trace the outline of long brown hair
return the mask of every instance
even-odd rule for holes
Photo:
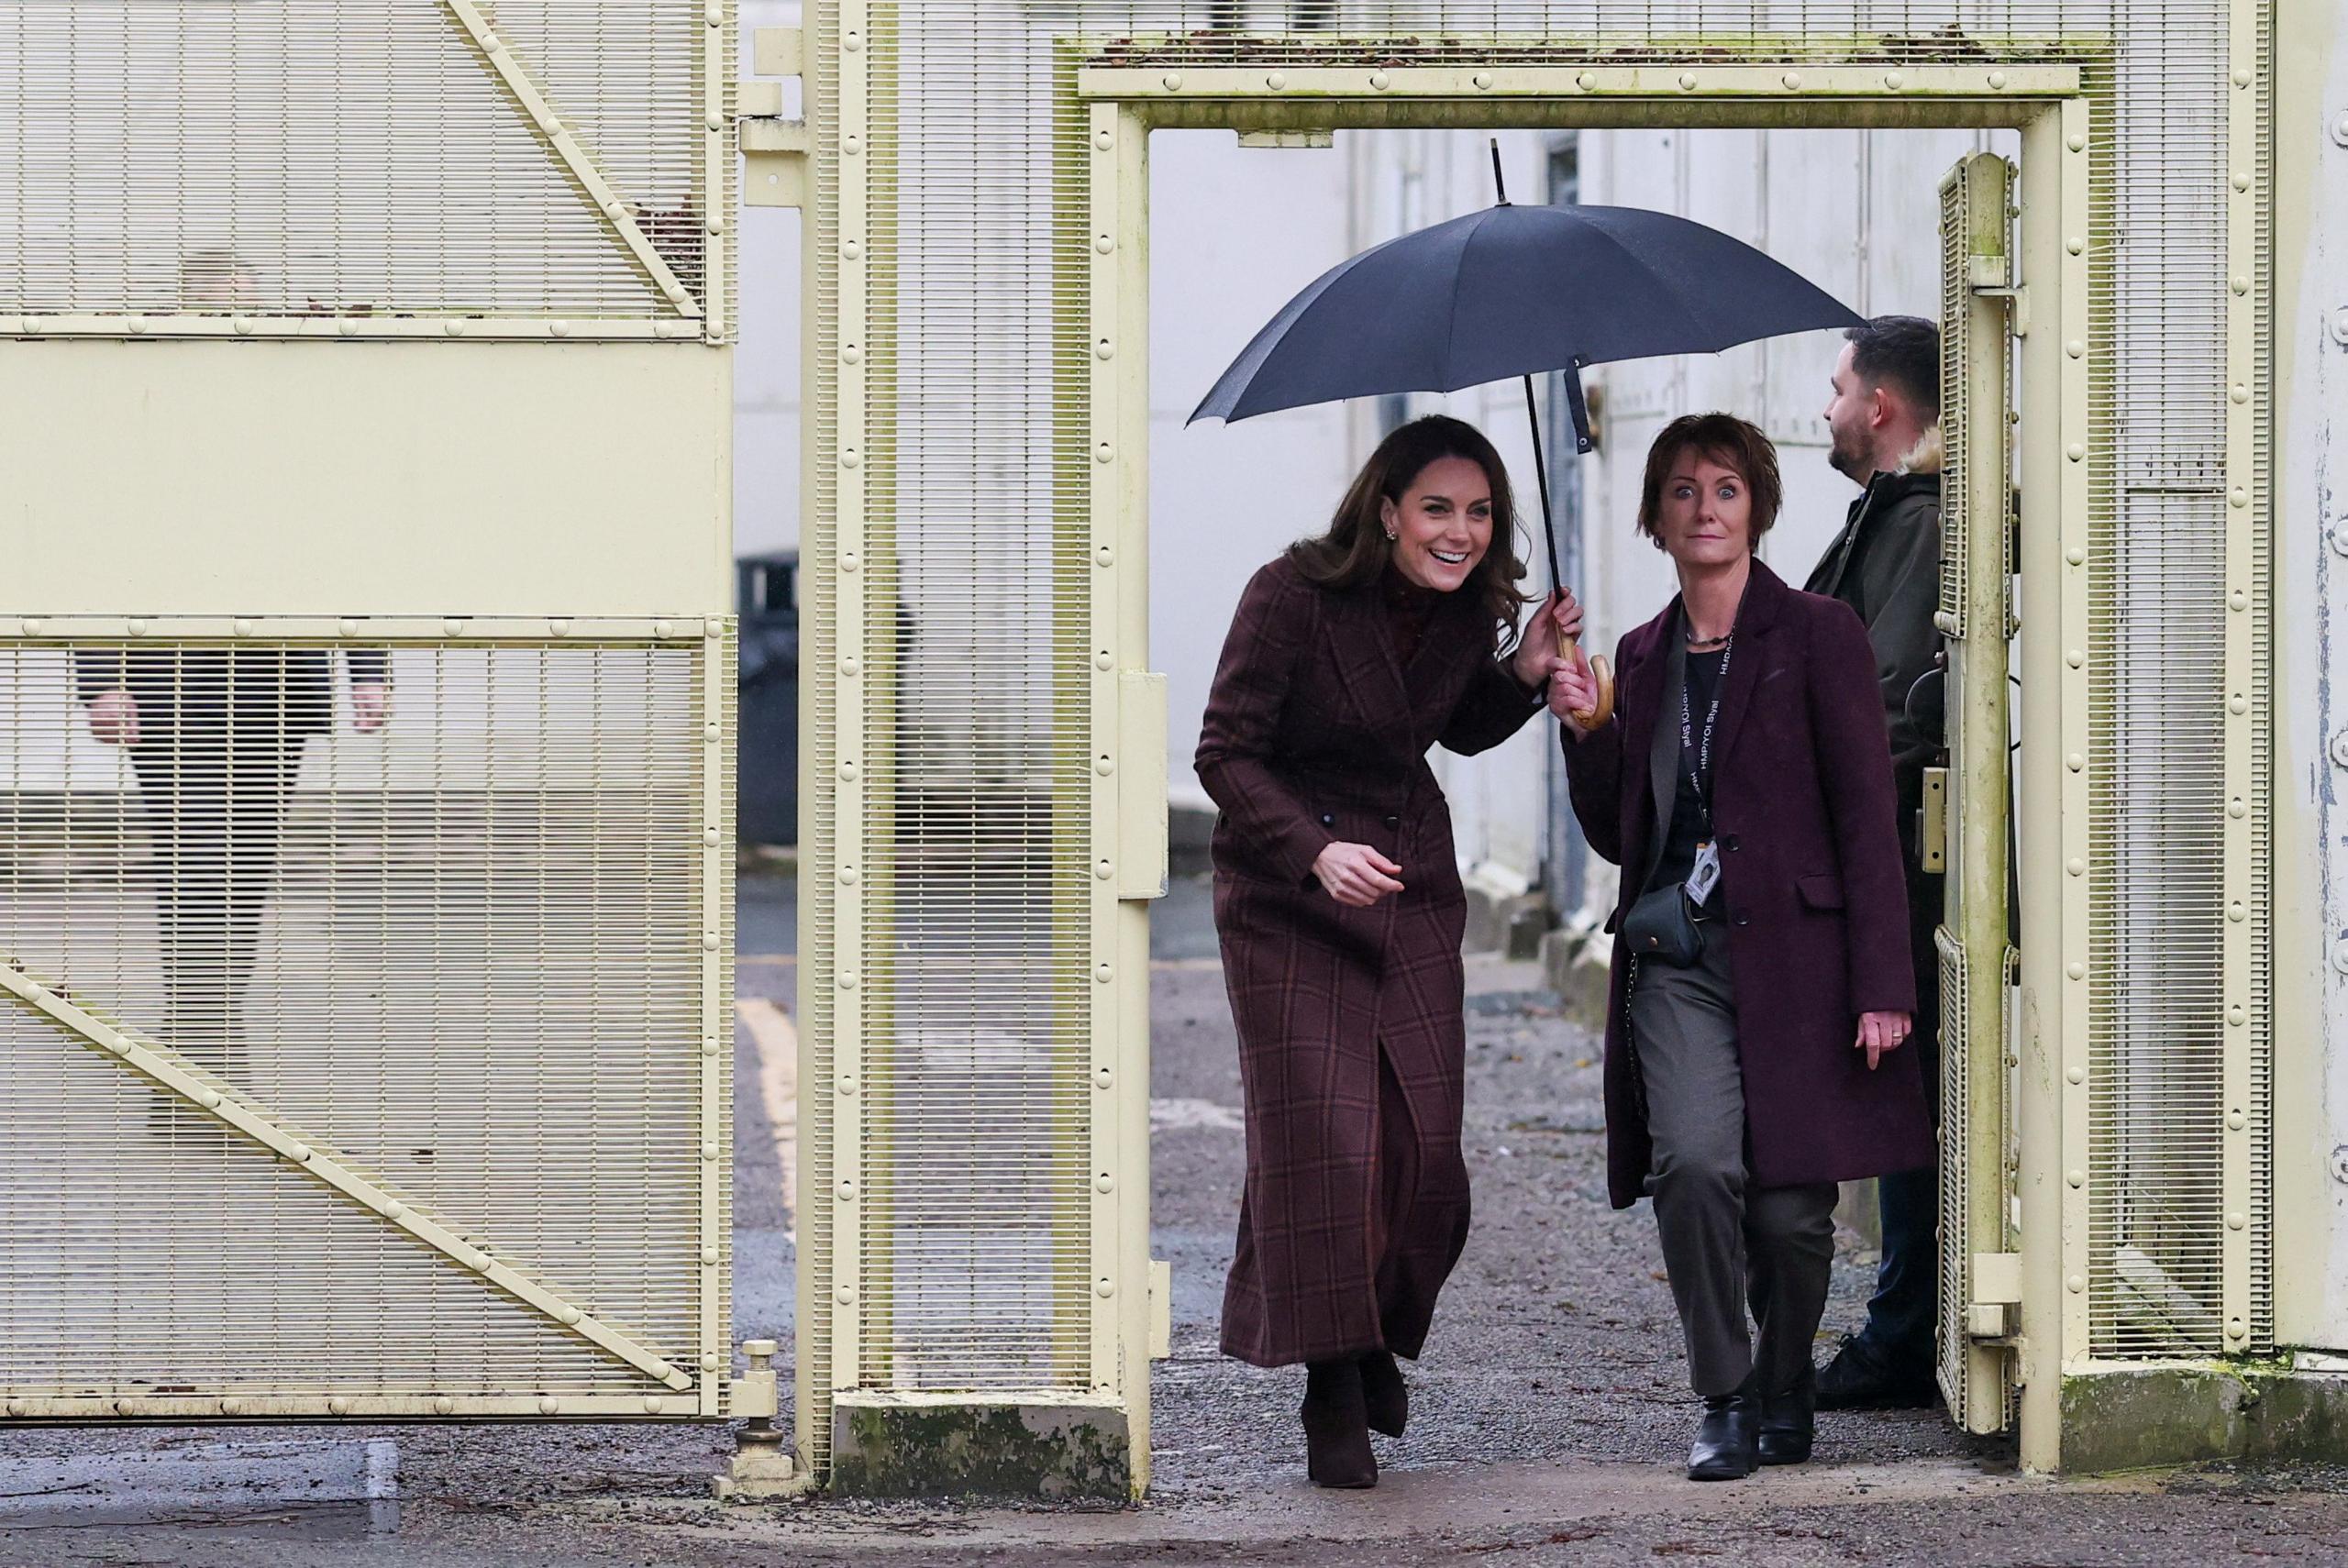
[[[1519,612],[1531,599],[1514,586],[1527,569],[1514,553],[1515,509],[1506,469],[1492,444],[1476,427],[1450,416],[1430,415],[1401,425],[1382,440],[1347,490],[1325,534],[1291,545],[1288,557],[1305,579],[1325,588],[1350,590],[1378,582],[1393,557],[1393,546],[1383,532],[1382,503],[1398,504],[1426,467],[1447,457],[1473,461],[1484,470],[1490,491],[1492,510],[1490,544],[1458,591],[1474,594],[1496,625],[1515,632]]]

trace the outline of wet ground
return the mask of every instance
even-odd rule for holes
[[[1293,1414],[1301,1376],[1244,1368],[1216,1353],[1214,1327],[1242,1163],[1231,1031],[1197,885],[1181,885],[1162,911],[1153,986],[1156,1250],[1175,1270],[1173,1356],[1156,1369],[1156,1482],[1148,1503],[1130,1509],[807,1501],[728,1509],[702,1500],[731,1447],[723,1429],[607,1427],[12,1431],[0,1436],[0,1563],[544,1564],[1110,1562],[1382,1564],[1445,1559],[1580,1564],[1712,1558],[1750,1564],[2336,1562],[2348,1557],[2348,1497],[2331,1471],[2231,1472],[2060,1486],[2016,1474],[2002,1447],[1963,1439],[1931,1413],[1824,1417],[1814,1463],[1729,1485],[1692,1486],[1678,1474],[1692,1420],[1676,1327],[1647,1212],[1612,1212],[1604,1202],[1595,1041],[1560,1016],[1528,965],[1470,964],[1468,1143],[1478,1222],[1413,1383],[1410,1435],[1378,1444],[1385,1478],[1375,1493],[1322,1494],[1306,1484]],[[790,1253],[768,1051],[793,991],[787,882],[746,883],[737,1131],[737,1335],[789,1337]],[[57,1456],[170,1454],[224,1441],[291,1444],[336,1476],[386,1438],[397,1445],[398,1500],[304,1505],[271,1496],[156,1495],[107,1517]],[[1846,1235],[1827,1331],[1856,1324],[1868,1262]]]

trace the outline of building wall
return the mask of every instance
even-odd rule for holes
[[[2287,1343],[2348,1351],[2348,1063],[2338,1044],[2348,1038],[2348,815],[2342,815],[2342,783],[2348,776],[2348,644],[2333,629],[2348,605],[2348,26],[2335,6],[2286,6],[2288,21],[2278,53],[2276,359],[2278,427],[2275,525],[2279,715],[2276,782],[2276,1190],[2277,1339]]]

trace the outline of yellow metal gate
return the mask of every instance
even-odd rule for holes
[[[1953,1415],[1970,1431],[2001,1430],[2010,1419],[2011,1337],[2019,1331],[2021,1258],[2014,1249],[2009,1163],[2013,1143],[2008,1036],[2010,821],[2008,678],[2014,564],[2011,530],[2010,375],[2006,304],[2017,287],[2010,206],[2012,171],[2002,158],[1978,153],[1961,161],[1942,182],[1942,426],[1947,455],[1943,479],[1941,597],[1936,620],[1947,641],[1946,720],[1950,766],[1927,782],[1927,821],[1945,802],[1940,855],[1946,875],[1946,922],[1936,934],[1940,961],[1940,1235],[1941,1266],[1940,1379]]]
[[[729,1405],[732,647],[727,454],[733,180],[730,6],[701,0],[464,0],[153,6],[133,0],[27,0],[0,15],[0,74],[13,95],[0,151],[0,450],[11,577],[0,628],[0,1063],[12,1101],[0,1162],[0,1397],[13,1417],[715,1417]]]

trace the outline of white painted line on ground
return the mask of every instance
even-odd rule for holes
[[[795,1180],[797,1035],[792,1018],[778,1003],[763,998],[737,999],[737,1016],[750,1034],[756,1053],[759,1095],[781,1174],[786,1220],[786,1237],[795,1244],[796,1202]]]

